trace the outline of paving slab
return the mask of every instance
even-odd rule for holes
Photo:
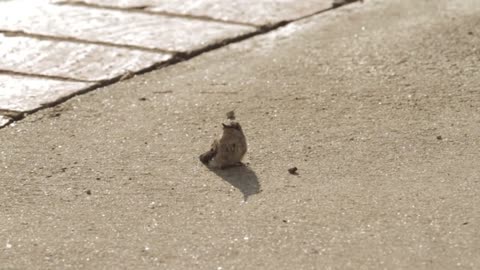
[[[90,81],[98,81],[111,79],[124,74],[129,71],[134,72],[171,59],[171,55],[144,51],[89,44],[85,44],[65,41],[43,40],[36,38],[6,36],[0,33],[0,69],[13,71],[22,73],[53,76]]]
[[[0,109],[26,112],[34,110],[74,94],[94,85],[94,83],[78,82],[74,82],[58,80],[6,74],[0,74]]]
[[[187,61],[97,90],[28,116],[13,127],[0,130],[0,269],[156,269],[479,269],[480,206],[480,109],[478,56],[480,9],[474,1],[451,7],[452,0],[370,0],[297,22],[270,33],[196,57]],[[232,108],[246,135],[250,147],[245,160],[250,165],[223,171],[209,170],[197,159],[221,133],[221,123]],[[287,169],[295,166],[299,175],[291,175]]]
[[[28,0],[18,0],[11,2],[0,2],[0,30],[22,31],[30,33],[79,39],[96,42],[105,42],[113,44],[133,46],[177,52],[187,52],[200,49],[212,44],[231,38],[255,31],[254,27],[235,25],[206,21],[147,14],[136,12],[126,12],[111,10],[97,9],[75,6],[58,5]],[[24,8],[26,4],[29,8]]]
[[[220,20],[254,24],[259,26],[273,24],[284,21],[288,21],[296,19],[328,9],[332,7],[333,0],[284,0],[280,1],[264,0],[236,0],[232,1],[216,0],[199,1],[197,0],[127,0],[123,1],[105,0],[71,0],[61,2],[80,3],[84,3],[107,6],[113,6],[125,8],[135,8],[142,7],[148,10],[159,12],[164,12],[214,18]]]

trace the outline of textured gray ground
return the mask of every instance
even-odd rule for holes
[[[59,106],[36,113],[10,127],[0,130],[0,251],[0,269],[146,269],[159,267],[171,269],[480,269],[480,135],[480,72],[478,68],[480,51],[480,5],[479,1],[372,0],[313,17],[270,34],[203,55],[192,60],[107,87],[73,99]],[[248,166],[215,173],[204,167],[197,158],[221,132],[220,123],[230,109],[235,109],[249,141]],[[298,166],[299,176],[290,175],[286,170]]]

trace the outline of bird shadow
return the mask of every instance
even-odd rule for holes
[[[261,186],[259,182],[256,173],[252,169],[242,163],[241,165],[236,166],[223,169],[217,169],[209,168],[209,170],[213,172],[234,187],[242,192],[244,201],[245,203],[249,197],[256,194],[261,193]]]

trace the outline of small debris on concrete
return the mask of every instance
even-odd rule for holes
[[[54,118],[62,116],[61,115],[61,113],[59,112],[53,112],[48,115],[49,118]]]
[[[297,175],[298,173],[297,172],[298,168],[296,167],[291,167],[293,168],[289,168],[288,171],[289,173],[293,175]]]
[[[91,190],[87,190],[84,192],[88,195],[91,195],[92,194]]]
[[[469,35],[473,35],[473,31],[469,31],[468,34]]]
[[[437,138],[437,140],[442,140],[443,139],[441,135],[439,135],[435,138]]]
[[[134,77],[135,75],[135,73],[131,71],[126,71],[120,78],[119,80],[121,81],[129,79]]]
[[[154,209],[155,207],[155,202],[151,202],[148,207],[151,209]]]
[[[147,101],[147,98],[146,97],[142,97],[138,99],[141,101]]]
[[[227,119],[231,120],[235,120],[235,114],[233,110],[228,112],[227,113]]]

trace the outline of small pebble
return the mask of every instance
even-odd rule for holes
[[[442,140],[443,139],[442,136],[438,135],[436,138],[438,139],[436,140]]]
[[[293,167],[289,169],[288,170],[289,173],[294,175],[298,173],[297,172],[298,168],[297,167]]]
[[[91,193],[92,195],[91,190],[87,190],[84,192],[88,195],[91,195]]]
[[[121,81],[129,79],[134,77],[135,75],[136,74],[130,71],[128,71],[124,73],[119,79]]]

